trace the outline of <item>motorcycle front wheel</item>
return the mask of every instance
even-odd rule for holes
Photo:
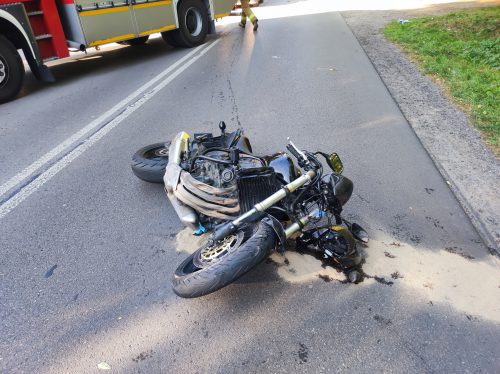
[[[176,270],[172,279],[173,291],[179,296],[186,298],[191,298],[203,296],[218,290],[231,283],[251,269],[267,257],[275,247],[277,241],[277,237],[273,229],[265,223],[259,222],[241,229],[235,233],[212,245],[204,245],[182,262]]]

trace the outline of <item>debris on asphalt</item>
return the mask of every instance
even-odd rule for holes
[[[476,258],[472,256],[463,252],[462,250],[457,247],[446,247],[445,250],[446,251],[453,254],[456,254],[466,259],[470,260],[474,260]]]
[[[57,267],[58,265],[56,264],[54,265],[46,272],[44,277],[47,278],[51,277],[52,276],[54,271]]]
[[[391,274],[391,278],[395,279],[404,278],[398,271],[396,271]]]
[[[111,370],[111,366],[107,363],[103,361],[98,364],[97,365],[98,369],[103,370]]]

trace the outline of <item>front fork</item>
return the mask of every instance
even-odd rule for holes
[[[209,240],[212,244],[237,231],[240,226],[246,223],[252,222],[259,218],[266,210],[270,208],[283,199],[288,195],[312,180],[316,175],[316,170],[309,170],[305,174],[286,185],[281,189],[270,196],[261,202],[257,204],[250,210],[234,220],[226,223],[216,229]],[[307,223],[312,217],[305,216],[299,219],[307,219]],[[298,224],[299,228],[294,231],[300,230],[300,224]]]

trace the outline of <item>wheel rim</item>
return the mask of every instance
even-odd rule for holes
[[[169,151],[169,149],[167,148],[162,148],[155,150],[154,154],[159,157],[168,157]]]
[[[4,86],[7,83],[8,79],[8,68],[6,62],[2,56],[0,56],[0,87]]]
[[[155,148],[148,151],[144,153],[144,157],[148,159],[153,160],[155,159],[160,160],[168,158],[168,155],[169,149],[165,147],[158,147],[160,148]]]
[[[194,37],[199,36],[201,32],[203,23],[202,19],[202,15],[199,9],[195,7],[191,7],[186,11],[185,18],[185,22],[186,28],[190,35]]]
[[[201,261],[212,261],[223,255],[228,252],[231,247],[235,245],[238,239],[236,235],[231,235],[211,246],[206,247],[200,254]]]

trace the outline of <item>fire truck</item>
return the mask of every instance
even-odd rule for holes
[[[151,34],[160,33],[166,42],[174,46],[185,47],[193,47],[201,44],[205,41],[207,34],[216,32],[214,20],[229,15],[236,0],[111,0],[107,1],[91,0],[0,0],[0,103],[11,100],[17,96],[23,84],[25,73],[24,65],[18,50],[22,50],[30,69],[36,78],[46,82],[53,82],[54,78],[45,63],[49,61],[69,57],[71,51],[85,51],[89,48],[115,42],[134,46],[146,43]]]

